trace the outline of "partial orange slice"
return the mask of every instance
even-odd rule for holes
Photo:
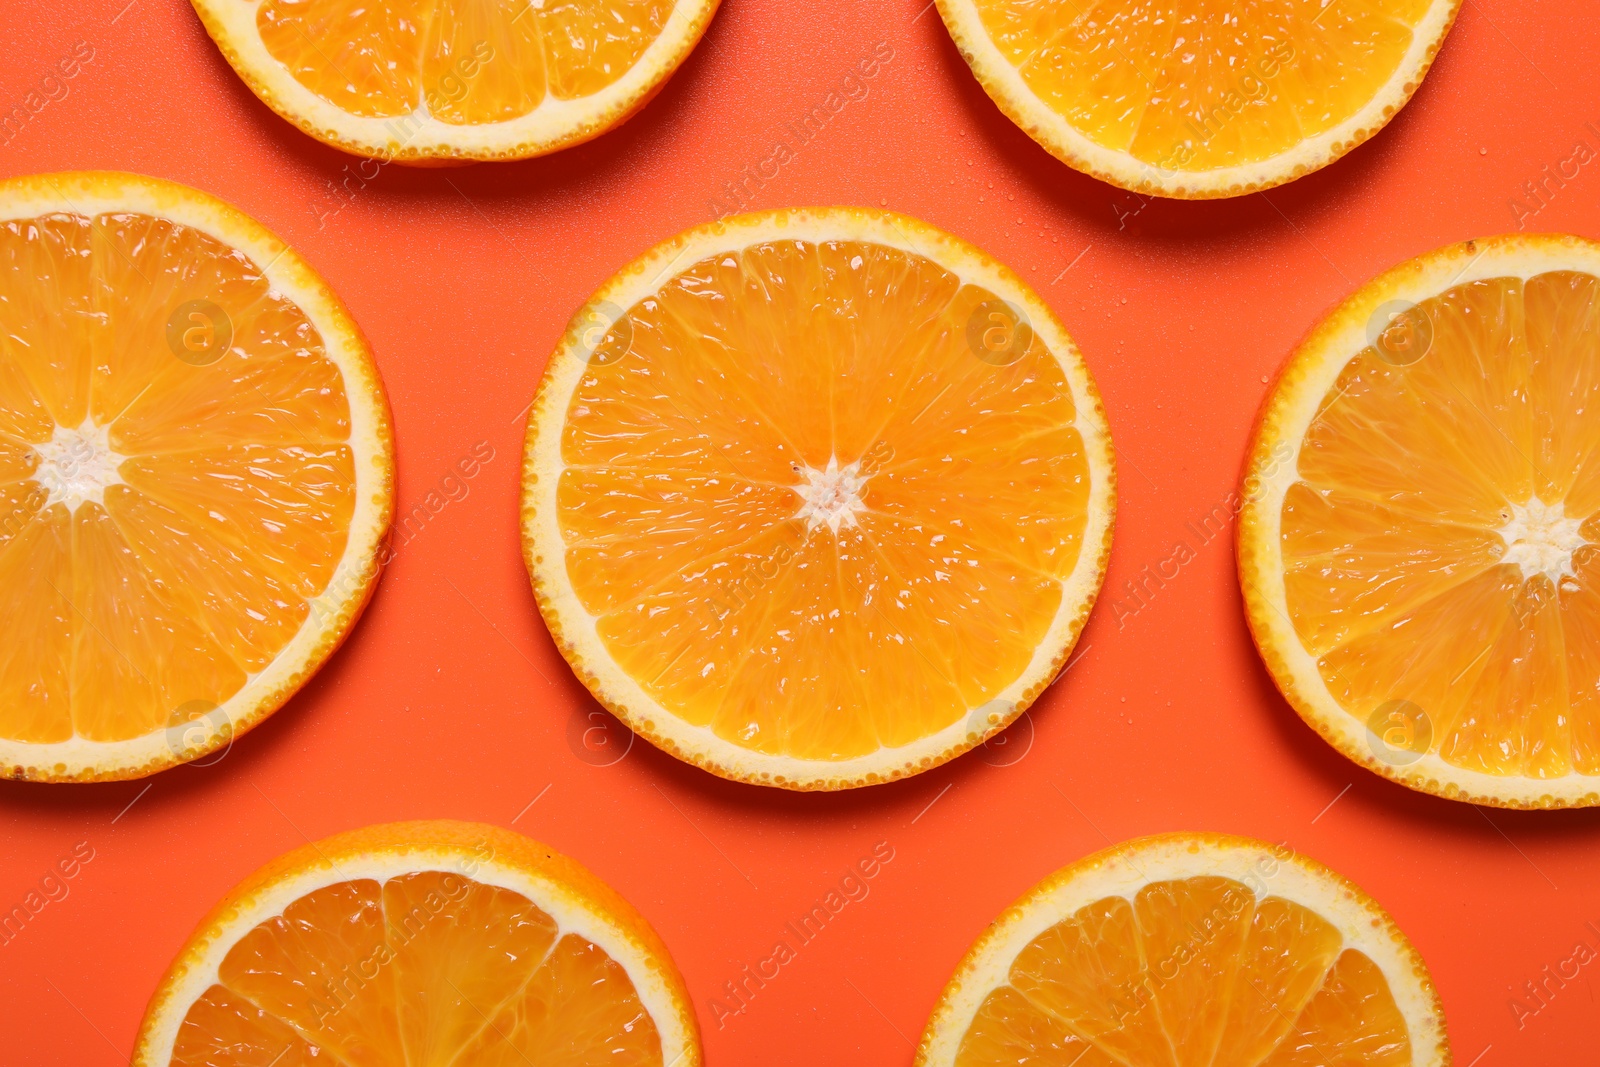
[[[968,244],[902,215],[843,208],[761,213],[700,227],[660,246],[615,276],[576,317],[546,369],[529,422],[524,477],[524,545],[540,608],[562,652],[602,703],[667,751],[729,778],[799,789],[854,787],[925,771],[1003,729],[1061,672],[1103,579],[1113,514],[1113,460],[1102,407],[1085,364],[1052,311],[1011,272]]]
[[[1302,717],[1351,759],[1413,788],[1457,799],[1514,808],[1600,804],[1600,396],[1600,245],[1570,236],[1507,236],[1452,246],[1400,265],[1369,283],[1324,320],[1289,360],[1264,407],[1248,462],[1239,533],[1240,571],[1252,630],[1275,680]]]
[[[1235,0],[1104,0],[1076,3],[1047,0],[937,0],[953,38],[984,88],[1006,114],[1051,153],[1077,169],[1126,189],[1161,196],[1196,198],[1235,196],[1278,185],[1330,164],[1382,128],[1420,86],[1462,0],[1305,0],[1239,3]]]
[[[272,862],[236,888],[205,918],[175,961],[150,1002],[136,1044],[133,1067],[527,1067],[700,1067],[699,1035],[683,982],[662,942],[634,909],[578,863],[518,834],[487,825],[436,820],[373,826],[310,844]]]
[[[969,950],[933,1013],[915,1059],[917,1067],[1014,1067],[1019,1064],[1102,1067],[1440,1067],[1450,1062],[1441,1005],[1421,957],[1385,912],[1359,888],[1292,849],[1228,835],[1173,833],[1129,841],[1085,858],[1049,876],[997,919]]]
[[[257,223],[208,195],[171,183],[124,173],[38,175],[0,183],[0,612],[9,626],[0,656],[0,775],[44,780],[131,778],[212,752],[264,719],[303,685],[346,636],[376,584],[380,543],[392,512],[393,464],[387,401],[365,343],[343,306],[303,260]]]
[[[706,28],[720,0],[514,0],[486,3],[475,0],[399,0],[377,4],[353,0],[193,0],[194,8],[230,63],[262,101],[304,132],[336,148],[381,160],[414,163],[528,158],[578,144],[619,125],[647,103],[688,55]]]

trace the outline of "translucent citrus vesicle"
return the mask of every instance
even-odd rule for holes
[[[129,176],[91,174],[19,179],[0,187],[0,609],[14,624],[0,660],[0,764],[27,777],[123,777],[146,772],[215,748],[268,713],[310,674],[347,630],[376,577],[376,537],[388,520],[387,413],[377,378],[354,326],[305,264],[249,220],[191,189]]]
[[[530,428],[525,502],[530,566],[546,617],[579,675],[635,728],[682,756],[730,776],[795,787],[838,787],[897,777],[942,761],[1011,721],[1060,669],[1100,581],[1109,531],[1112,474],[1106,431],[1086,368],[1048,310],[1012,275],[976,251],[905,218],[842,209],[755,216],[691,232],[620,274],[578,318],[547,371]]]
[[[978,940],[946,990],[918,1052],[918,1067],[997,1067],[1025,1063],[1057,1063],[1096,1067],[1207,1067],[1214,1064],[1302,1067],[1335,1063],[1404,1067],[1448,1062],[1440,1006],[1420,958],[1385,913],[1354,886],[1291,851],[1240,838],[1173,834],[1125,843],[1074,864],[1041,883]]]
[[[575,0],[553,5],[460,3],[446,0],[375,6],[354,0],[263,0],[256,12],[257,27],[269,53],[289,69],[302,86],[355,114],[380,117],[406,116],[422,107],[447,122],[470,124],[502,121],[532,112],[548,94],[560,99],[590,96],[619,80],[657,36],[673,7],[672,0],[613,0],[604,4]]]
[[[427,0],[381,4],[344,0],[194,0],[196,9],[230,61],[262,99],[303,130],[335,146],[389,160],[522,158],[578,143],[623,121],[649,99],[693,47],[717,6],[717,0],[522,0],[510,4]]]
[[[1405,104],[1425,73],[1459,6],[1459,0],[1341,0],[1335,3],[1239,3],[1220,0],[1111,0],[1081,6],[1040,0],[940,0],[940,11],[983,85],[1007,113],[1047,148],[1071,165],[1129,189],[1181,197],[1229,196],[1275,185],[1331,162],[1379,129]]]
[[[699,1065],[698,1036],[681,980],[659,940],[634,910],[578,865],[536,843],[498,828],[437,821],[374,827],[325,840],[280,859],[236,889],[199,928],[154,996],[141,1031],[135,1062],[140,1067],[303,1067],[330,1062],[351,1067],[513,1067],[520,1064],[661,1067]]]
[[[1592,803],[1600,783],[1600,643],[1600,434],[1593,416],[1600,393],[1600,255],[1591,243],[1559,238],[1504,238],[1448,249],[1395,269],[1350,299],[1294,358],[1264,416],[1253,464],[1274,453],[1297,456],[1267,483],[1254,523],[1240,528],[1247,589],[1260,584],[1251,619],[1281,682],[1304,714],[1358,759],[1421,789],[1504,804]],[[1277,561],[1262,553],[1270,508]]]

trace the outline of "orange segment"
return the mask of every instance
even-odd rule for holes
[[[1273,403],[1311,414],[1303,424],[1264,422],[1256,448],[1297,448],[1297,462],[1259,503],[1273,512],[1279,562],[1258,579],[1282,592],[1282,608],[1252,607],[1257,636],[1307,670],[1303,680],[1277,672],[1308,718],[1347,740],[1357,758],[1424,788],[1503,803],[1593,803],[1600,768],[1593,742],[1600,729],[1589,690],[1594,677],[1587,636],[1597,628],[1594,538],[1600,538],[1600,438],[1594,429],[1593,405],[1600,396],[1600,261],[1591,245],[1557,238],[1504,238],[1433,254],[1379,278],[1332,317],[1361,339],[1356,350],[1333,348],[1324,329],[1296,355]],[[1260,551],[1269,531],[1259,521],[1242,526],[1241,552]],[[1402,749],[1380,743],[1392,731]]]
[[[662,1042],[654,1022],[622,967],[595,945],[570,934],[560,939],[532,976],[478,1031],[461,1055],[461,1062],[497,1067],[531,1063],[586,1067],[590,1064],[624,1067],[663,1067]]]
[[[1022,1018],[1043,1013],[1059,1018],[1085,1041],[1112,1057],[1143,1058],[1154,1052],[1156,1062],[1170,1061],[1170,1050],[1162,1054],[1167,1041],[1153,1003],[1142,980],[1138,934],[1133,907],[1124,899],[1105,899],[1078,910],[1073,922],[1052,928],[1024,947],[1011,965],[1008,985],[1024,998],[1019,1013]],[[1001,1011],[996,989],[984,1003],[992,1014]],[[1116,992],[1114,1000],[1103,997],[1102,982]]]
[[[549,92],[545,47],[538,6],[530,4],[448,4],[434,6],[427,27],[427,44],[422,54],[421,79],[427,112],[445,122],[462,125],[484,124],[509,120],[527,114],[539,106]],[[408,55],[396,57],[399,62],[410,61]]]
[[[125,455],[147,455],[247,443],[289,446],[326,444],[345,440],[350,434],[349,410],[338,366],[332,362],[303,313],[279,299],[268,299],[234,328],[232,351],[212,365],[168,367],[129,402],[112,425],[113,445]],[[245,396],[247,404],[228,403],[226,397]]]
[[[230,0],[194,0],[195,8],[231,63],[265,102],[304,131],[332,145],[383,160],[504,159],[538,155],[583,141],[625,120],[648,100],[693,48],[717,6],[717,0],[421,0],[379,4],[348,0],[264,0],[258,6]]]
[[[25,520],[19,533],[0,548],[0,609],[15,629],[13,638],[0,645],[0,701],[6,738],[29,744],[60,743],[74,736],[72,688],[74,634],[82,627],[69,598],[73,579],[71,526],[65,509],[57,507],[45,516]]]
[[[994,1067],[1038,1063],[1133,1067],[1208,1067],[1215,1064],[1378,1064],[1413,1067],[1447,1063],[1440,1007],[1416,953],[1378,906],[1338,876],[1289,850],[1220,835],[1171,834],[1124,843],[1057,872],[1024,897],[975,944],[940,1000],[918,1052],[917,1067]]]
[[[1280,1044],[1263,1062],[1263,1067],[1315,1067],[1332,1062],[1358,1063],[1375,1067],[1405,1067],[1415,1062],[1403,1017],[1394,1002],[1384,977],[1367,956],[1353,950],[1345,952],[1323,978],[1322,987],[1298,1016],[1293,1035]]]
[[[433,870],[391,878],[383,887],[383,908],[387,923],[385,941],[395,954],[393,963],[402,1041],[409,1063],[447,1063],[485,1030],[494,1006],[506,1001],[508,991],[543,984],[535,975],[546,964],[560,934],[555,922],[524,896],[501,887],[487,886]],[[484,967],[485,958],[497,961],[497,966]]]
[[[1322,990],[1341,947],[1341,934],[1332,924],[1310,909],[1276,896],[1254,901],[1247,937],[1234,963],[1214,1063],[1258,1063],[1286,1044],[1293,1044],[1305,1004]],[[1279,1011],[1261,1011],[1261,1005],[1275,1005]]]
[[[1063,1019],[1030,1003],[1020,992],[1009,986],[1002,986],[989,995],[978,1008],[970,1027],[962,1037],[957,1062],[965,1064],[1067,1064],[1073,1067],[1122,1067],[1119,1061],[1075,1033]]]
[[[311,91],[355,115],[382,117],[409,115],[420,107],[459,123],[487,123],[519,117],[535,109],[548,92],[563,100],[593,96],[625,74],[659,33],[674,4],[668,0],[526,2],[493,4],[444,0],[416,0],[408,4],[373,5],[345,0],[268,0],[258,9],[257,24],[265,49]]]
[[[362,879],[325,885],[290,902],[281,913],[247,930],[221,961],[217,976],[220,987],[250,1002],[344,1062],[360,1067],[379,1067],[404,1059],[397,1038],[398,1015],[391,972],[387,971],[393,951],[386,942],[381,885],[375,880]],[[175,1049],[175,1059],[185,1055],[182,1047]]]
[[[106,329],[93,275],[99,264],[90,219],[74,214],[54,212],[29,219],[12,219],[0,224],[0,287],[4,292],[4,336],[0,336],[0,349],[9,365],[4,399],[9,401],[5,421],[20,428],[23,441],[34,442],[48,437],[54,426],[77,427],[87,412],[91,360],[103,341]]]
[[[326,585],[345,547],[354,509],[355,456],[348,444],[286,447],[260,444],[233,444],[188,452],[131,456],[120,469],[127,486],[157,506],[165,507],[189,536],[225,539],[249,554],[252,568],[261,570],[305,599],[315,596]]]
[[[257,10],[255,20],[263,47],[301,84],[346,112],[365,117],[388,117],[409,114],[421,103],[419,62],[435,2],[408,4],[373,4],[358,0],[266,0]]]
[[[32,777],[119,777],[148,772],[222,744],[282,703],[331,649],[296,646],[296,638],[347,629],[376,574],[376,543],[389,509],[387,415],[374,372],[355,328],[304,263],[249,220],[194,190],[131,176],[88,174],[19,179],[0,188],[0,253],[0,599],[25,625],[0,659],[0,764]],[[312,620],[308,600],[325,596],[340,565],[355,567],[349,587],[333,591],[334,609]],[[90,213],[40,210],[61,202],[99,205]]]
[[[195,227],[141,213],[117,212],[99,215],[92,224],[91,295],[99,320],[83,341],[94,355],[89,413],[101,426],[114,422],[148,391],[161,372],[185,370],[174,378],[192,377],[194,366],[176,359],[167,338],[168,324],[177,314],[177,325],[198,351],[192,358],[202,364],[217,353],[205,349],[226,344],[228,332],[241,332],[238,355],[265,356],[258,339],[247,339],[239,328],[268,294],[269,283],[245,254]],[[192,301],[210,301],[227,316],[224,320],[188,307]]]
[[[219,985],[209,988],[196,1002],[183,1022],[170,1063],[177,1067],[213,1067],[220,1063],[233,1063],[243,1067],[322,1067],[325,1057],[319,1059],[322,1050],[306,1041],[282,1020]]]
[[[659,35],[674,6],[671,0],[553,0],[536,8],[540,35],[545,51],[551,94],[565,101],[596,95],[634,67],[644,51]]]
[[[627,269],[582,312],[547,372],[530,426],[525,478],[526,544],[542,610],[580,676],[636,729],[719,774],[799,787],[841,787],[897,776],[949,758],[1015,717],[1060,668],[1100,580],[1110,515],[1111,471],[1105,431],[1088,373],[1052,315],[1015,277],[976,251],[913,220],[840,209],[755,216],[685,234]]]
[[[1289,0],[1241,5],[1223,0],[1112,0],[1076,5],[1036,0],[940,0],[940,11],[977,77],[1001,108],[1065,162],[1125,188],[1182,197],[1235,195],[1289,180],[1337,158],[1381,127],[1411,97],[1453,19],[1460,0],[1347,0],[1312,5]]]
[[[572,1067],[699,1067],[698,1035],[681,980],[656,936],[633,910],[578,865],[525,838],[494,827],[438,822],[374,827],[322,841],[276,861],[235,890],[192,939],[153,998],[134,1061],[138,1066],[266,1067],[276,1063],[337,1063],[355,1067],[495,1067],[531,1063]]]
[[[91,504],[80,507],[71,520],[72,543],[70,598],[75,618],[70,693],[74,733],[90,740],[113,742],[135,738],[163,729],[185,706],[197,701],[219,707],[246,682],[245,672],[220,649],[198,619],[185,613],[174,586],[158,558],[153,565],[137,556],[108,509]]]
[[[16,448],[19,443],[42,441],[50,438],[55,421],[28,378],[25,363],[5,360],[0,362],[0,435],[11,440],[8,447]],[[19,323],[26,330],[40,330],[39,321],[31,317],[28,309],[16,300],[7,298],[7,320]],[[26,272],[11,273],[8,278],[21,284]],[[18,295],[18,299],[26,300],[27,292],[24,288]],[[5,242],[9,247],[17,248],[13,242]]]

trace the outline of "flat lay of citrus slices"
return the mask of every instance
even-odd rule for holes
[[[386,161],[414,163],[528,158],[578,144],[619,125],[647,103],[694,48],[716,10],[718,0],[521,0],[487,4],[472,0],[407,0],[378,4],[349,0],[193,0],[196,11],[229,62],[262,101],[305,133],[337,148]]]
[[[267,865],[232,891],[201,924],[175,960],[150,1002],[136,1043],[133,1067],[310,1067],[328,1063],[361,1067],[700,1067],[699,1034],[683,983],[662,941],[632,907],[578,863],[518,834],[487,825],[438,820],[373,826],[307,845]]]
[[[1309,0],[1295,3],[1239,2],[1235,0],[1111,0],[1078,4],[1041,0],[938,0],[938,7],[963,57],[999,108],[1051,153],[1075,168],[1125,189],[1161,196],[1196,198],[1235,196],[1281,184],[1331,163],[1378,131],[1404,106],[1424,78],[1462,0]]]
[[[840,789],[899,778],[941,763],[1006,726],[1061,672],[1105,574],[1114,501],[1111,447],[1099,398],[1084,362],[1054,315],[1014,274],[968,244],[903,215],[835,207],[754,214],[703,226],[659,246],[614,277],[575,318],[547,367],[530,416],[524,474],[524,546],[539,605],[561,651],[601,703],[668,752],[728,778],[798,789]]]
[[[1364,286],[1323,321],[1288,361],[1264,407],[1250,454],[1239,531],[1239,566],[1252,632],[1278,685],[1304,719],[1347,756],[1412,788],[1476,803],[1515,807],[1592,805],[1600,802],[1600,426],[1600,245],[1570,236],[1507,236],[1450,246],[1400,265]]]
[[[181,185],[133,175],[89,172],[17,178],[0,184],[0,613],[8,622],[0,664],[0,776],[46,780],[133,778],[214,751],[267,716],[301,687],[344,638],[377,582],[379,545],[392,513],[392,451],[387,402],[365,344],[342,304],[303,260],[255,222],[217,200]]]
[[[1019,1064],[1071,1064],[1077,1067],[1316,1067],[1342,1063],[1370,1067],[1436,1067],[1450,1062],[1440,1002],[1420,956],[1386,913],[1359,889],[1323,866],[1286,848],[1223,834],[1164,834],[1123,843],[1081,860],[1048,877],[996,920],[971,948],[940,999],[917,1052],[916,1067],[1014,1067]]]

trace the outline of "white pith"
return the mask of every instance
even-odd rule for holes
[[[1573,552],[1589,542],[1579,531],[1584,518],[1566,516],[1562,501],[1549,505],[1535,496],[1523,504],[1509,504],[1510,518],[1497,532],[1507,546],[1500,563],[1517,565],[1525,581],[1542,573],[1559,589],[1564,579],[1576,577],[1573,562]]]
[[[73,428],[57,426],[50,441],[34,444],[33,449],[39,461],[33,478],[47,494],[44,507],[62,503],[74,515],[83,503],[92,502],[103,506],[105,490],[113,485],[124,484],[119,469],[125,458],[112,449],[107,428],[96,425],[89,417],[80,426]]]
[[[820,525],[826,525],[832,533],[837,534],[841,525],[852,527],[858,525],[855,515],[864,508],[861,492],[869,477],[860,474],[861,460],[856,460],[840,469],[836,455],[831,457],[823,470],[797,464],[796,470],[803,480],[793,488],[803,501],[795,517],[805,520],[808,533]]]
[[[1448,1057],[1442,1020],[1421,959],[1375,903],[1325,869],[1302,856],[1249,839],[1212,835],[1171,834],[1122,844],[1085,859],[1046,878],[1003,914],[980,936],[951,979],[927,1026],[914,1067],[954,1067],[959,1047],[986,995],[1008,981],[1011,964],[1023,949],[1051,927],[1098,900],[1119,896],[1132,901],[1141,888],[1153,882],[1212,876],[1231,879],[1249,888],[1259,900],[1272,896],[1304,906],[1332,924],[1340,933],[1344,948],[1360,951],[1379,966],[1407,1026],[1413,1053],[1409,1067],[1442,1067]]]
[[[1247,582],[1246,596],[1259,598],[1261,609],[1250,614],[1258,642],[1282,656],[1287,674],[1278,683],[1293,695],[1296,709],[1351,760],[1419,790],[1476,803],[1510,807],[1600,805],[1600,777],[1573,772],[1556,779],[1496,775],[1454,766],[1433,750],[1402,766],[1376,759],[1368,744],[1366,722],[1340,705],[1289,621],[1282,548],[1282,507],[1289,488],[1299,480],[1298,459],[1306,431],[1348,363],[1369,344],[1368,323],[1382,305],[1397,300],[1417,305],[1452,287],[1492,278],[1528,279],[1549,271],[1576,271],[1600,276],[1600,244],[1564,235],[1510,235],[1449,247],[1398,266],[1364,286],[1317,327],[1285,370],[1266,404],[1261,433],[1247,462],[1257,487],[1247,495],[1240,519],[1240,573]]]

